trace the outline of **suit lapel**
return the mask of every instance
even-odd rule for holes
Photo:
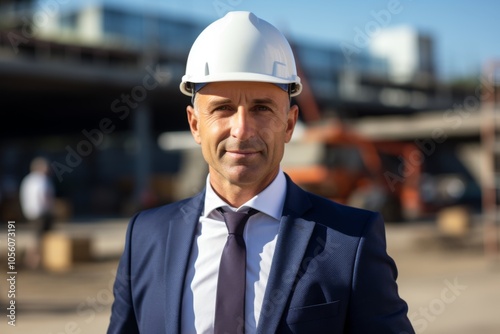
[[[201,212],[203,208],[204,192],[202,192],[190,200],[181,204],[175,214],[170,218],[172,221],[169,226],[165,258],[165,278],[166,294],[165,298],[166,306],[165,322],[167,331],[179,332],[180,326],[180,314],[182,302],[182,296],[186,271],[191,252],[192,243]]]
[[[315,226],[314,222],[305,220],[300,217],[311,205],[308,197],[305,192],[298,187],[287,177],[287,194],[279,231],[277,243],[267,286],[257,329],[256,333],[272,333],[276,332],[278,326],[286,305],[289,296],[293,288],[294,282],[299,272],[300,266],[312,233]]]

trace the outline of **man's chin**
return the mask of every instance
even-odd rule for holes
[[[251,187],[255,186],[259,188],[266,187],[273,180],[277,173],[277,171],[273,172],[270,172],[263,169],[262,166],[247,166],[240,165],[236,166],[233,166],[226,171],[226,176],[230,183],[242,187]]]
[[[247,184],[251,184],[256,182],[260,179],[262,171],[260,171],[258,166],[252,166],[239,165],[235,166],[231,166],[227,172],[227,176],[231,183],[244,185]]]

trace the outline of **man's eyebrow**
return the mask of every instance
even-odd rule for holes
[[[210,98],[208,101],[208,105],[210,106],[215,105],[219,105],[230,104],[232,103],[231,99],[227,98]]]
[[[257,98],[252,100],[251,101],[252,104],[257,104],[270,105],[277,108],[277,104],[273,99],[269,98]],[[218,105],[231,104],[233,103],[231,99],[227,98],[213,98],[208,101],[209,106],[210,105]]]
[[[273,107],[277,107],[277,104],[273,99],[269,98],[260,98],[252,100],[252,103],[255,104],[271,105]]]

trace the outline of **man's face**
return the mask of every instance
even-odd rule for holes
[[[217,82],[208,84],[196,94],[194,107],[188,106],[187,110],[190,127],[196,142],[201,145],[203,155],[209,166],[212,186],[217,189],[230,185],[245,187],[261,191],[272,181],[279,171],[279,165],[283,156],[285,143],[289,142],[298,116],[298,106],[290,106],[288,94],[273,84],[256,82]]]

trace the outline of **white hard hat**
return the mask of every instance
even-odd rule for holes
[[[242,11],[234,11],[228,13],[223,17],[214,22],[202,31],[193,44],[188,56],[185,74],[180,85],[180,90],[186,95],[191,96],[195,93],[193,84],[200,84],[224,81],[246,81],[267,82],[282,85],[289,85],[290,96],[296,96],[301,92],[302,88],[297,72],[294,56],[289,43],[282,33],[268,22],[259,18],[250,12]]]

